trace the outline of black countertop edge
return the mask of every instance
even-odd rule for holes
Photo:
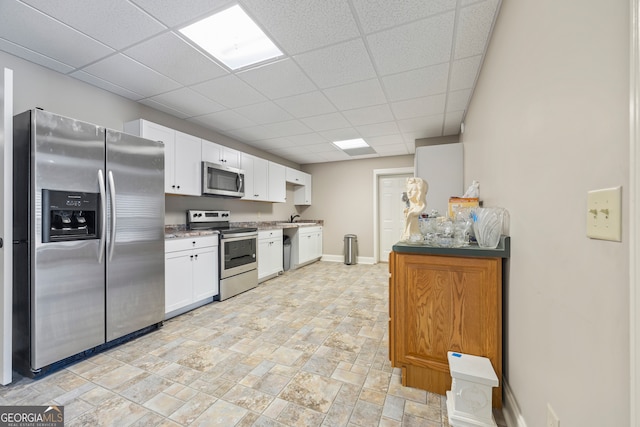
[[[502,235],[496,249],[482,248],[474,243],[469,246],[456,248],[447,248],[422,245],[407,244],[402,242],[395,243],[392,248],[393,252],[401,253],[439,255],[448,255],[472,257],[510,258],[510,237]]]

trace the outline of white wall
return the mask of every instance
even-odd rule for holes
[[[358,255],[362,257],[374,258],[373,243],[373,201],[374,197],[373,172],[376,169],[406,167],[414,167],[414,155],[409,155],[384,158],[374,158],[303,165],[303,170],[312,174],[313,179],[312,206],[299,208],[303,218],[321,219],[325,221],[323,231],[323,254],[328,255],[335,255],[342,256],[344,252],[344,234],[356,234],[358,239]]]
[[[480,78],[466,117],[463,140],[465,155],[465,182],[478,178],[485,205],[500,205],[510,210],[512,245],[509,282],[505,294],[505,375],[528,427],[546,426],[546,406],[549,402],[565,427],[629,426],[629,244],[627,235],[629,219],[623,214],[623,243],[591,240],[585,236],[587,190],[623,185],[623,212],[628,212],[629,142],[629,2],[625,0],[606,1],[594,0],[504,0]]]

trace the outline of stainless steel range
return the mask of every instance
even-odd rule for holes
[[[220,292],[218,299],[221,301],[258,286],[257,257],[257,228],[236,228],[230,227],[230,211],[225,211],[187,210],[187,227],[192,230],[219,230],[219,252],[220,256],[219,265]]]

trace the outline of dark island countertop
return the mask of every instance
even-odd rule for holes
[[[480,248],[476,242],[464,247],[450,248],[430,246],[419,244],[412,244],[403,242],[399,242],[392,246],[392,251],[399,253],[435,255],[449,255],[456,256],[477,257],[510,258],[510,237],[502,235],[496,249]]]

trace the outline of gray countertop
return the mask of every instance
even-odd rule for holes
[[[231,226],[241,228],[256,228],[259,230],[266,230],[294,228],[309,226],[323,226],[323,220],[313,221],[299,221],[294,223],[270,221],[254,222],[234,222],[230,223]],[[214,230],[188,230],[186,224],[179,224],[175,225],[169,225],[165,226],[165,239],[204,236],[219,234],[219,232]]]
[[[437,255],[450,255],[455,256],[478,257],[510,258],[510,236],[501,236],[500,241],[496,249],[491,249],[479,247],[476,242],[466,247],[452,248],[447,248],[397,242],[392,248],[394,252],[403,253]]]

